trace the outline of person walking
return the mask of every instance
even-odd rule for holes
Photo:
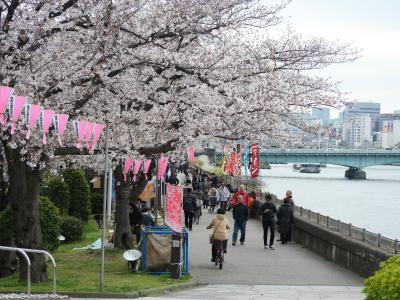
[[[171,173],[171,177],[170,175],[167,182],[173,185],[178,185],[179,183],[179,179],[178,179],[176,171],[172,171]]]
[[[238,203],[238,200],[239,196],[242,196],[243,200],[243,204],[247,206],[248,206],[249,200],[249,196],[246,190],[244,184],[240,185],[239,189],[234,195],[231,202],[231,206],[233,206]]]
[[[208,203],[210,207],[209,208],[209,213],[213,213],[215,208],[217,204],[218,198],[218,191],[216,187],[211,187],[208,191],[207,196],[208,194]]]
[[[193,222],[194,214],[197,208],[196,199],[192,193],[192,189],[188,188],[187,190],[186,188],[186,193],[183,197],[183,207],[185,219],[185,225],[188,230],[191,231]]]
[[[228,220],[226,219],[225,214],[225,210],[220,208],[217,211],[217,215],[213,218],[211,222],[207,227],[207,229],[211,229],[214,228],[214,231],[212,237],[213,242],[212,245],[212,257],[211,262],[215,262],[216,257],[218,248],[223,247],[224,249],[224,253],[227,253],[227,242],[229,238],[228,231],[230,229],[230,225]]]
[[[220,183],[220,185],[218,189],[218,200],[220,204],[220,208],[224,209],[225,211],[227,208],[227,204],[230,196],[230,192],[229,191],[225,185],[224,183]]]
[[[282,205],[279,207],[277,215],[279,228],[281,244],[286,244],[289,240],[289,236],[291,236],[292,226],[294,223],[294,218],[292,209],[290,207],[289,202],[289,198],[285,198]]]
[[[296,207],[292,196],[292,192],[291,190],[287,190],[286,195],[287,200],[288,198],[289,207],[292,209],[293,213],[293,215],[296,210]],[[292,239],[292,231],[293,233],[292,227],[294,226],[291,226],[291,228],[290,232],[288,236],[288,241],[290,242]]]
[[[264,234],[263,236],[264,244],[264,248],[274,250],[273,246],[275,235],[275,217],[277,213],[277,209],[275,205],[272,201],[272,195],[268,193],[265,196],[265,202],[260,208],[259,212],[262,217],[262,222]],[[270,235],[269,244],[268,242],[268,228],[270,231]]]
[[[244,199],[242,195],[239,195],[237,199],[238,202],[233,206],[233,210],[234,228],[232,239],[232,245],[235,246],[237,241],[238,231],[240,230],[241,234],[240,237],[240,241],[241,245],[244,245],[246,229],[246,225],[248,218],[248,208],[244,203]]]

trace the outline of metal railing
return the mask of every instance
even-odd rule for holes
[[[350,223],[346,223],[336,219],[321,214],[305,208],[296,206],[295,209],[295,214],[299,216],[307,219],[330,229],[331,230],[347,234],[348,236],[373,245],[398,255],[400,248],[400,244],[398,239],[392,239],[385,237],[378,233],[378,234],[368,231],[364,228],[362,228],[355,226]],[[275,205],[281,205],[283,201],[279,199],[275,199]],[[261,199],[264,199],[263,194]]]
[[[358,154],[400,154],[400,150],[392,150],[376,149],[372,150],[362,149],[288,149],[290,148],[284,149],[280,149],[269,148],[265,149],[261,149],[260,154],[269,153],[294,153],[292,154],[300,153],[305,154],[303,153],[316,154],[341,154],[341,153],[345,154],[349,154],[353,153]]]
[[[31,266],[31,262],[29,257],[26,253],[33,253],[47,255],[50,259],[52,261],[53,269],[53,294],[56,294],[56,263],[53,257],[49,252],[42,250],[33,249],[21,248],[14,247],[0,246],[0,250],[6,251],[19,252],[26,260],[28,265],[27,272],[27,294],[30,295],[31,293],[31,274],[30,270]]]

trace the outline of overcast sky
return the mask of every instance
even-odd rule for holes
[[[362,57],[355,62],[330,67],[322,71],[323,75],[342,82],[340,86],[343,91],[350,92],[348,96],[349,100],[364,100],[381,102],[382,112],[391,112],[396,109],[400,109],[400,0],[293,0],[283,12],[283,15],[289,22],[294,30],[300,33],[305,37],[310,36],[321,36],[331,40],[339,40],[345,42],[353,42],[356,47],[362,50]]]

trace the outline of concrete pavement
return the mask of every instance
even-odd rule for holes
[[[357,275],[337,265],[330,262],[297,244],[291,243],[282,246],[279,242],[275,242],[275,250],[263,249],[263,232],[261,223],[257,220],[248,220],[245,245],[231,246],[231,239],[228,245],[228,254],[226,254],[223,270],[218,270],[216,266],[210,262],[210,246],[208,242],[208,238],[211,231],[205,229],[214,215],[209,214],[204,210],[199,225],[195,225],[189,235],[189,244],[190,272],[200,283],[209,284],[232,284],[255,285],[308,285],[347,286],[362,285],[363,279]],[[232,213],[227,212],[227,216],[233,228]]]

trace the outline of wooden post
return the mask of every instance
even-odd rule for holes
[[[182,270],[181,261],[181,243],[182,245],[181,239],[181,235],[177,234],[173,234],[172,237],[172,243],[170,267],[171,277],[173,279],[179,279],[181,276],[181,268]]]

